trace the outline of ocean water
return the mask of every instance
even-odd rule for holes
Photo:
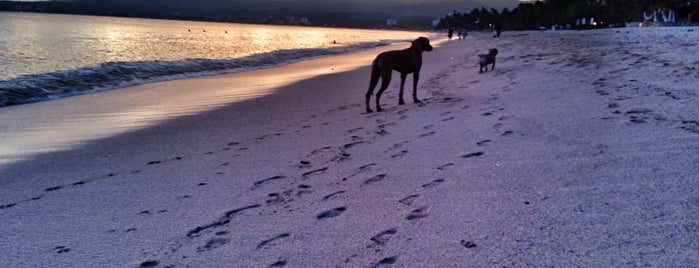
[[[152,82],[242,71],[275,66],[320,56],[346,53],[377,46],[414,39],[419,33],[407,31],[396,31],[257,25],[87,16],[0,12],[0,107],[35,102]]]

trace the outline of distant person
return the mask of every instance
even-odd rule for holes
[[[460,39],[465,39],[466,36],[468,36],[468,33],[466,28],[463,28],[460,33]]]
[[[500,25],[496,25],[495,30],[496,28],[496,35],[493,37],[500,37],[502,30],[502,26]]]
[[[451,40],[453,36],[454,30],[451,28],[449,28],[448,31],[448,39]]]

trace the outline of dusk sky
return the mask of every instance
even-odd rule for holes
[[[426,15],[441,16],[453,10],[467,12],[475,8],[485,7],[489,9],[494,8],[500,10],[505,7],[512,9],[518,5],[522,0],[379,0],[381,1],[373,0],[150,0],[151,3],[159,1],[165,4],[171,5],[174,4],[198,6],[207,5],[239,7],[249,9],[271,9],[278,8],[311,9],[329,11],[352,12],[356,11],[363,12],[370,12],[379,11],[393,13],[408,13],[422,15]],[[103,0],[104,3],[113,2],[125,2],[122,0]],[[18,0],[28,2],[37,0]],[[73,1],[71,0],[58,0],[61,1]]]

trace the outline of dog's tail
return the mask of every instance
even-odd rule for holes
[[[369,88],[369,92],[366,94],[371,94],[371,93],[377,84],[381,76],[381,74],[379,66],[378,59],[375,59],[372,64]]]

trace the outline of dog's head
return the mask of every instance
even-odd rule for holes
[[[424,37],[420,37],[412,41],[412,47],[416,48],[417,50],[421,52],[426,51],[432,51],[433,47],[430,44],[428,39]]]
[[[498,54],[498,50],[496,48],[493,48],[489,49],[489,55],[490,55],[494,56]]]

